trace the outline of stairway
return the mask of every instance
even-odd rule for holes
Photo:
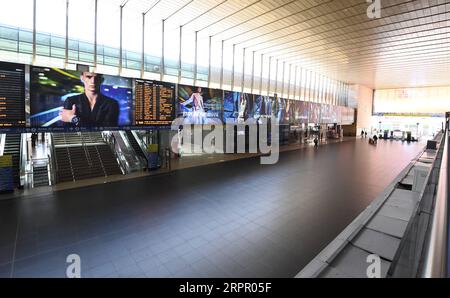
[[[55,162],[57,171],[56,172],[56,178],[57,182],[65,182],[74,181],[73,171],[72,170],[70,158],[69,148],[68,147],[65,147],[61,148],[55,148]]]
[[[123,173],[122,172],[114,155],[114,154],[109,146],[110,145],[98,145],[96,146],[95,146],[99,155],[104,170],[105,176],[115,175],[119,175]]]
[[[53,134],[53,142],[55,146],[55,161],[57,169],[57,183],[63,182],[76,181],[98,177],[104,177],[112,175],[121,175],[122,173],[116,158],[110,147],[104,140],[100,132],[76,133]]]
[[[20,162],[21,140],[21,134],[6,134],[5,144],[4,151],[3,155],[11,155],[13,164],[12,168],[13,176],[13,182],[15,187],[19,187],[20,185]]]
[[[101,132],[87,132],[85,133],[81,133],[81,138],[82,138],[84,143],[87,144],[101,144],[105,143]]]

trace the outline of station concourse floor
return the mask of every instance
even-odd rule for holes
[[[293,277],[374,200],[423,148],[424,144],[380,140],[377,147],[368,144],[367,139],[355,139],[347,142],[329,144],[316,149],[312,147],[281,153],[279,163],[270,166],[262,165],[257,157],[181,170],[164,175],[150,176],[69,190],[57,191],[48,195],[31,198],[0,201],[0,277],[66,277],[66,257],[71,254],[78,254],[81,259],[81,277],[241,277],[251,278],[266,277]]]

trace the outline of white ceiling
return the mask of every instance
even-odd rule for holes
[[[158,14],[168,19],[169,26],[185,25],[185,30],[199,31],[200,35],[211,36],[218,40],[225,40],[226,44],[246,48],[249,52],[256,51],[256,55],[263,54],[279,61],[317,71],[330,77],[348,82],[362,84],[376,89],[397,87],[432,86],[450,85],[450,1],[442,0],[381,0],[381,19],[370,19],[367,15],[368,3],[363,0],[178,0],[128,0],[126,4],[127,9]]]

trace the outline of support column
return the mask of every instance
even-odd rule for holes
[[[36,32],[36,18],[37,12],[36,14],[37,8],[37,0],[33,0],[33,36],[32,55],[32,64],[34,65],[36,62],[37,49],[36,45],[37,41]]]
[[[66,12],[65,25],[65,66],[67,69],[69,62],[69,0],[66,0],[66,9],[65,14]]]
[[[97,71],[98,57],[97,59],[98,53],[98,0],[95,0],[94,7],[94,71]]]
[[[253,51],[252,54],[252,70],[251,87],[251,92],[253,95],[254,91],[254,87],[255,71],[255,51]]]
[[[120,7],[120,23],[119,38],[120,42],[119,49],[119,76],[122,72],[123,64],[123,10],[124,6],[122,4]]]
[[[182,48],[183,30],[183,26],[180,26],[179,29],[179,55],[178,60],[179,58],[178,65],[178,84],[182,83],[181,82],[182,74]]]
[[[165,65],[165,20],[162,20],[162,39],[161,56],[160,75],[160,81],[163,81],[164,75],[165,69],[164,71]]]
[[[234,91],[235,74],[235,54],[236,46],[237,45],[233,44],[232,61],[233,62],[232,67],[231,85],[231,91]]]
[[[209,36],[209,54],[208,71],[208,88],[210,88],[211,84],[211,74],[212,66],[211,68],[212,51],[212,36]]]
[[[144,55],[145,49],[145,13],[142,13],[142,40],[141,57],[141,78],[145,77],[144,76],[145,68],[145,53]]]
[[[264,58],[264,54],[261,54],[261,62],[260,75],[259,90],[259,94],[262,95],[262,91],[263,77]]]
[[[221,63],[220,80],[220,88],[223,90],[224,71],[224,40],[222,40],[221,45]]]
[[[271,84],[271,71],[272,57],[269,57],[269,62],[268,77],[268,81],[267,96],[270,96]]]
[[[194,75],[194,83],[195,87],[197,85],[198,71],[198,31],[196,31],[195,34],[195,58]]]

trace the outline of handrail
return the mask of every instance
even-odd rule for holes
[[[20,142],[20,159],[19,163],[20,169],[20,186],[23,187],[28,187],[30,186],[32,182],[30,182],[28,178],[31,173],[31,178],[33,173],[32,169],[30,157],[31,152],[29,152],[29,146],[27,138],[27,134],[20,134],[21,141]]]
[[[5,142],[6,138],[6,134],[0,134],[0,156],[2,156],[4,151]]]
[[[449,132],[447,128],[444,140],[445,144],[442,157],[442,161],[439,173],[439,177],[433,215],[432,219],[431,230],[425,244],[425,251],[424,268],[422,273],[422,277],[429,278],[441,278],[448,277],[447,266],[448,268],[448,254],[447,250],[448,246],[448,170],[449,138]]]
[[[58,166],[55,159],[56,157],[56,153],[54,143],[53,134],[51,133],[49,134],[48,143],[48,149],[49,155],[48,155],[50,167],[50,179],[51,177],[50,185],[54,185],[56,184],[57,174],[58,170],[59,172]]]

